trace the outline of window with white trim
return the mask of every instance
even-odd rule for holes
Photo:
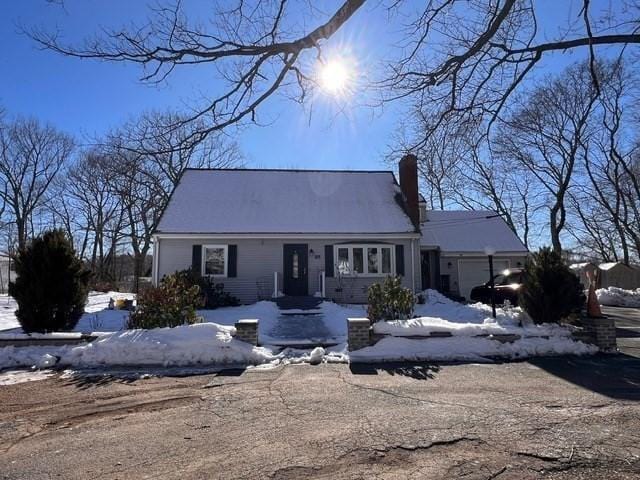
[[[228,245],[203,245],[202,250],[202,271],[204,276],[221,277],[227,277],[228,257]]]
[[[395,249],[393,245],[371,244],[354,244],[352,245],[336,245],[334,253],[336,260],[337,273],[342,275],[365,276],[378,277],[392,275],[395,271]]]

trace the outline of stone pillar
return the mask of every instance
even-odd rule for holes
[[[370,322],[368,318],[347,318],[348,330],[348,350],[351,351],[360,349],[370,345]]]
[[[257,347],[258,343],[258,319],[243,319],[235,323],[236,332],[234,338],[251,344]]]
[[[593,344],[597,346],[602,352],[615,352],[617,348],[616,331],[614,319],[605,317],[593,318],[587,318],[582,318],[582,322],[585,331],[590,335]]]

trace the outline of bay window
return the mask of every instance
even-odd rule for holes
[[[349,257],[349,248],[337,248],[337,257],[338,261],[337,264],[338,268],[338,272],[343,275],[347,275],[351,273]]]
[[[360,274],[364,273],[364,255],[362,247],[353,247],[352,251],[353,257],[354,273]]]
[[[351,245],[337,245],[335,248],[335,255],[338,274],[344,275],[381,276],[388,276],[395,272],[394,266],[395,262],[395,250],[393,245],[378,245],[355,244]]]

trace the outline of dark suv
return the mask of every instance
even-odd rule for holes
[[[501,306],[507,299],[513,305],[517,305],[519,293],[522,287],[523,279],[523,270],[519,269],[512,269],[503,271],[499,274],[494,276],[495,294],[495,303]],[[470,293],[470,299],[477,302],[481,302],[487,304],[491,304],[491,294],[490,281],[484,284],[473,288]]]

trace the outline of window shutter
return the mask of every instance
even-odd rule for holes
[[[202,265],[202,245],[193,245],[192,250],[192,265],[191,265],[193,272],[199,276],[203,275],[201,269]]]
[[[237,277],[237,245],[228,245],[228,256],[227,277]]]
[[[325,277],[334,277],[334,268],[333,249],[333,245],[325,245]]]
[[[395,245],[396,269],[396,274],[403,276],[405,275],[404,260],[404,245]]]

